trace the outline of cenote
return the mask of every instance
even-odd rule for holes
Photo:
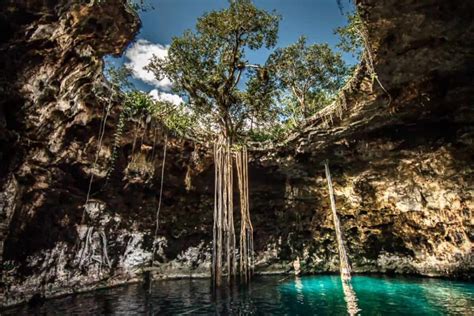
[[[277,275],[279,276],[257,276],[249,286],[224,288],[213,294],[209,279],[187,279],[155,281],[150,295],[141,283],[48,300],[40,306],[24,306],[3,311],[3,315],[33,314],[48,315],[56,315],[73,314],[77,315],[102,314],[131,315],[139,314],[156,315],[315,315],[347,315],[347,309],[340,278],[336,275],[307,276],[299,277]],[[354,276],[351,281],[356,295],[360,315],[472,315],[474,311],[474,284],[470,283],[427,278],[406,277]]]
[[[474,78],[472,74],[474,50],[474,0],[421,0],[1,0],[0,9],[0,315],[12,315],[474,315]]]

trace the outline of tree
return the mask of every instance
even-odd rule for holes
[[[174,91],[189,101],[188,105],[195,112],[204,115],[210,114],[219,132],[227,138],[233,139],[241,128],[251,112],[251,104],[246,104],[248,91],[239,88],[239,84],[243,78],[244,71],[249,70],[246,75],[256,77],[261,71],[254,69],[260,67],[253,65],[249,65],[245,57],[246,50],[256,50],[263,47],[270,48],[276,44],[279,20],[279,16],[257,9],[250,0],[240,0],[231,2],[229,8],[219,11],[213,11],[198,19],[195,32],[188,30],[180,37],[174,38],[169,50],[168,57],[164,59],[153,58],[148,68],[160,79],[167,77],[173,82]]]
[[[174,38],[165,59],[153,58],[148,67],[160,81],[167,76],[173,83],[173,90],[185,99],[193,113],[200,117],[211,119],[210,129],[216,132],[218,136],[214,149],[215,175],[215,196],[214,209],[212,278],[214,286],[220,286],[224,267],[227,267],[228,281],[236,274],[235,237],[233,214],[233,153],[231,147],[245,128],[247,121],[266,111],[272,104],[270,94],[273,91],[267,69],[258,65],[251,65],[245,58],[246,51],[275,47],[280,17],[256,8],[250,0],[235,0],[225,9],[208,13],[198,19],[195,32],[188,30],[180,37]],[[240,273],[244,282],[249,280],[253,264],[253,230],[250,220],[248,204],[248,161],[246,149],[243,145],[235,155],[240,195],[241,224],[240,243]],[[245,74],[249,79],[243,90],[239,85]],[[226,266],[222,261],[226,252]]]
[[[279,49],[270,56],[270,67],[276,78],[277,85],[283,92],[288,93],[295,99],[301,109],[302,114],[304,118],[308,117],[316,109],[322,105],[319,102],[327,103],[327,99],[334,95],[342,86],[348,73],[348,70],[340,54],[334,53],[327,44],[319,44],[307,45],[305,37],[300,37],[296,43],[285,48]]]

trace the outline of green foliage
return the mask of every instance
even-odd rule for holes
[[[151,96],[141,91],[134,90],[125,94],[125,98],[123,111],[125,112],[127,116],[132,117],[140,117],[148,115],[152,115],[155,110],[155,102]]]
[[[268,128],[251,129],[248,133],[248,137],[250,141],[257,142],[265,142],[269,141],[274,142],[282,141],[288,133],[290,129],[286,124],[277,123]]]
[[[111,176],[115,169],[115,163],[118,157],[118,150],[120,146],[125,125],[126,117],[126,112],[122,111],[119,117],[114,136],[114,144],[113,142],[112,152],[107,173],[106,179],[106,183],[108,182]]]
[[[159,80],[167,77],[173,82],[174,90],[188,100],[190,109],[200,118],[206,118],[210,116],[212,120],[211,125],[217,127],[221,133],[229,137],[234,138],[241,132],[247,119],[254,113],[264,111],[269,107],[270,103],[263,90],[255,86],[259,71],[248,71],[250,85],[245,90],[241,90],[238,85],[242,77],[244,71],[253,68],[247,62],[245,55],[245,49],[255,50],[262,47],[271,48],[276,44],[278,27],[280,17],[258,9],[254,6],[250,0],[237,0],[230,3],[229,8],[218,11],[213,11],[198,19],[195,32],[188,30],[180,37],[174,38],[169,50],[168,57],[164,59],[154,58],[148,67],[156,76]],[[248,103],[249,99],[256,100],[255,102]],[[259,94],[255,93],[259,89]]]
[[[189,134],[193,129],[195,122],[194,117],[188,113],[186,113],[184,106],[172,106],[170,109],[170,104],[165,103],[161,103],[161,105],[167,107],[168,109],[165,116],[163,116],[162,120],[167,129],[171,131],[175,134],[179,136],[184,136]]]
[[[111,86],[114,95],[118,95],[122,103],[122,109],[117,124],[114,136],[114,140],[107,178],[108,181],[114,170],[119,148],[126,123],[133,120],[140,120],[144,119],[158,121],[169,132],[181,136],[186,134],[193,128],[194,124],[193,118],[186,113],[183,105],[177,106],[167,102],[154,100],[149,94],[135,89],[130,81],[131,70],[123,66],[119,68],[109,66],[105,71],[108,81]]]
[[[282,102],[287,107],[283,109],[291,114],[301,113],[303,119],[307,117],[328,104],[328,99],[329,101],[343,85],[348,75],[348,69],[340,54],[333,52],[328,44],[317,44],[307,45],[305,37],[300,37],[296,43],[275,52],[270,56],[269,66],[275,77],[276,83],[286,101],[290,100],[290,103]],[[294,107],[294,100],[299,104],[300,110],[297,111]],[[295,118],[302,119],[298,114]],[[289,94],[292,98],[287,98]]]
[[[363,51],[364,43],[362,35],[363,23],[358,13],[356,12],[347,15],[348,20],[348,24],[345,26],[336,28],[335,33],[340,36],[340,41],[337,46],[342,50],[346,52],[350,53],[359,60],[360,60]]]
[[[112,89],[114,95],[118,95],[122,103],[122,110],[118,120],[114,137],[114,142],[111,160],[111,166],[109,170],[109,176],[112,171],[117,155],[125,125],[129,121],[146,118],[161,123],[164,128],[169,132],[181,136],[188,134],[195,125],[195,119],[191,114],[187,113],[184,105],[175,105],[168,102],[158,101],[152,98],[149,94],[135,89],[132,83],[130,82],[131,70],[124,66],[117,68],[113,66],[108,66],[105,71],[106,77]]]
[[[276,43],[280,17],[274,13],[269,13],[255,7],[251,0],[232,0],[228,8],[207,13],[197,20],[196,31],[186,31],[182,36],[174,38],[165,59],[153,58],[147,69],[153,72],[158,80],[168,77],[173,83],[173,91],[184,99],[186,103],[179,106],[155,100],[145,93],[135,90],[129,80],[131,73],[126,67],[107,69],[107,76],[114,89],[121,91],[124,106],[117,131],[120,140],[121,127],[128,119],[149,117],[162,123],[169,131],[181,136],[195,134],[202,127],[209,133],[220,133],[238,142],[247,139],[255,141],[280,140],[293,130],[298,128],[307,118],[332,102],[347,78],[349,71],[340,54],[333,52],[327,44],[308,44],[303,36],[295,44],[275,51],[264,65],[253,65],[246,59],[245,51],[263,48],[272,49]],[[349,16],[349,25],[335,31],[342,36],[339,47],[345,51],[359,52],[362,40],[358,35],[360,19],[356,14]],[[241,84],[243,77],[247,78],[246,85]]]
[[[125,94],[125,99],[123,111],[126,117],[133,118],[148,117],[162,123],[167,130],[178,135],[183,136],[189,132],[194,127],[194,119],[192,115],[188,113],[183,105],[175,105],[168,102],[154,100],[150,95],[143,92],[134,90]]]
[[[128,91],[133,89],[133,85],[130,81],[130,77],[132,73],[131,69],[130,69],[123,65],[120,67],[115,67],[111,65],[106,67],[105,72],[106,77],[108,81],[116,92],[124,91]]]

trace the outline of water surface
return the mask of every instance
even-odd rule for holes
[[[323,275],[298,278],[281,276],[255,277],[250,287],[235,287],[212,294],[209,279],[189,279],[156,281],[153,286],[152,293],[148,294],[141,284],[136,284],[48,300],[41,306],[32,307],[26,305],[3,311],[2,315],[92,315],[108,314],[125,315],[145,314],[150,315],[240,315],[347,315],[347,307],[340,278],[336,275]],[[353,276],[352,283],[361,315],[474,315],[474,283],[422,278]]]

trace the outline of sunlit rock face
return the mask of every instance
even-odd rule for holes
[[[471,104],[473,78],[468,74],[472,68],[473,25],[466,12],[472,12],[473,4],[452,5],[441,1],[357,1],[366,24],[376,72],[387,93],[367,73],[367,64],[363,62],[351,85],[342,92],[347,102],[327,116],[316,116],[304,127],[303,132],[290,137],[286,143],[269,152],[256,152],[256,169],[265,185],[260,192],[254,191],[253,202],[262,194],[269,194],[267,207],[274,210],[283,236],[280,254],[285,253],[292,260],[298,256],[302,259],[302,268],[308,272],[337,271],[336,245],[322,163],[327,158],[332,168],[337,204],[346,238],[349,257],[355,271],[366,272],[372,271],[421,274],[426,275],[471,277],[474,264],[472,251],[473,229],[473,171],[474,109]],[[269,222],[262,221],[269,231],[275,231]],[[270,194],[275,187],[280,187],[280,193]],[[266,207],[262,200],[257,209]],[[453,13],[460,18],[452,20]],[[283,194],[286,198],[278,202]]]
[[[2,260],[1,305],[27,300],[34,294],[49,296],[139,280],[149,265],[154,241],[156,250],[153,274],[157,277],[209,276],[211,246],[214,173],[211,154],[207,148],[189,141],[170,138],[158,238],[153,239],[160,181],[159,171],[163,156],[162,132],[154,127],[138,125],[144,134],[143,145],[134,152],[143,163],[131,163],[136,121],[126,126],[112,175],[106,183],[119,109],[103,79],[101,58],[106,54],[119,53],[134,36],[140,26],[136,16],[118,1],[110,0],[97,5],[67,1],[5,1],[1,3],[0,25],[9,32],[1,32],[0,116],[0,253]],[[368,28],[375,68],[391,99],[373,82],[363,63],[350,89],[344,92],[347,101],[344,109],[329,120],[317,117],[284,144],[270,150],[253,151],[250,168],[251,214],[255,230],[256,271],[260,273],[289,272],[298,261],[302,273],[336,272],[339,264],[323,163],[328,158],[333,178],[337,204],[350,261],[355,272],[391,272],[466,278],[473,275],[472,242],[473,238],[474,138],[472,95],[473,77],[469,75],[474,37],[471,19],[472,5],[470,1],[455,6],[446,1],[393,1],[358,1]],[[107,118],[102,148],[97,150],[101,121],[108,104],[112,108]],[[90,200],[85,204],[91,174],[94,175]],[[155,148],[155,159],[151,160],[154,135],[158,135]],[[93,164],[98,151],[98,164]]]
[[[378,272],[418,274],[434,276],[450,276],[469,277],[472,273],[473,262],[472,251],[473,211],[472,188],[472,148],[456,141],[451,142],[441,138],[423,140],[423,144],[415,145],[408,139],[388,151],[385,145],[393,140],[382,138],[363,140],[359,140],[358,145],[364,142],[370,150],[369,156],[362,152],[357,153],[357,145],[346,148],[347,160],[335,157],[331,165],[338,209],[346,239],[347,252],[355,272]],[[272,210],[276,216],[272,222],[261,218],[257,230],[257,243],[265,239],[266,232],[277,231],[284,237],[274,259],[284,257],[289,261],[297,257],[303,258],[302,267],[305,272],[338,271],[338,264],[336,242],[330,210],[328,191],[324,176],[324,169],[319,159],[300,155],[285,168],[279,167],[265,176],[269,182],[260,186],[254,183],[252,201],[259,204],[254,208]],[[268,193],[278,183],[276,178],[269,179],[276,173],[281,176],[280,184],[286,198],[281,199]],[[267,195],[268,203],[259,199],[259,195]],[[262,172],[268,167],[261,167]],[[254,213],[257,221],[259,215]]]

